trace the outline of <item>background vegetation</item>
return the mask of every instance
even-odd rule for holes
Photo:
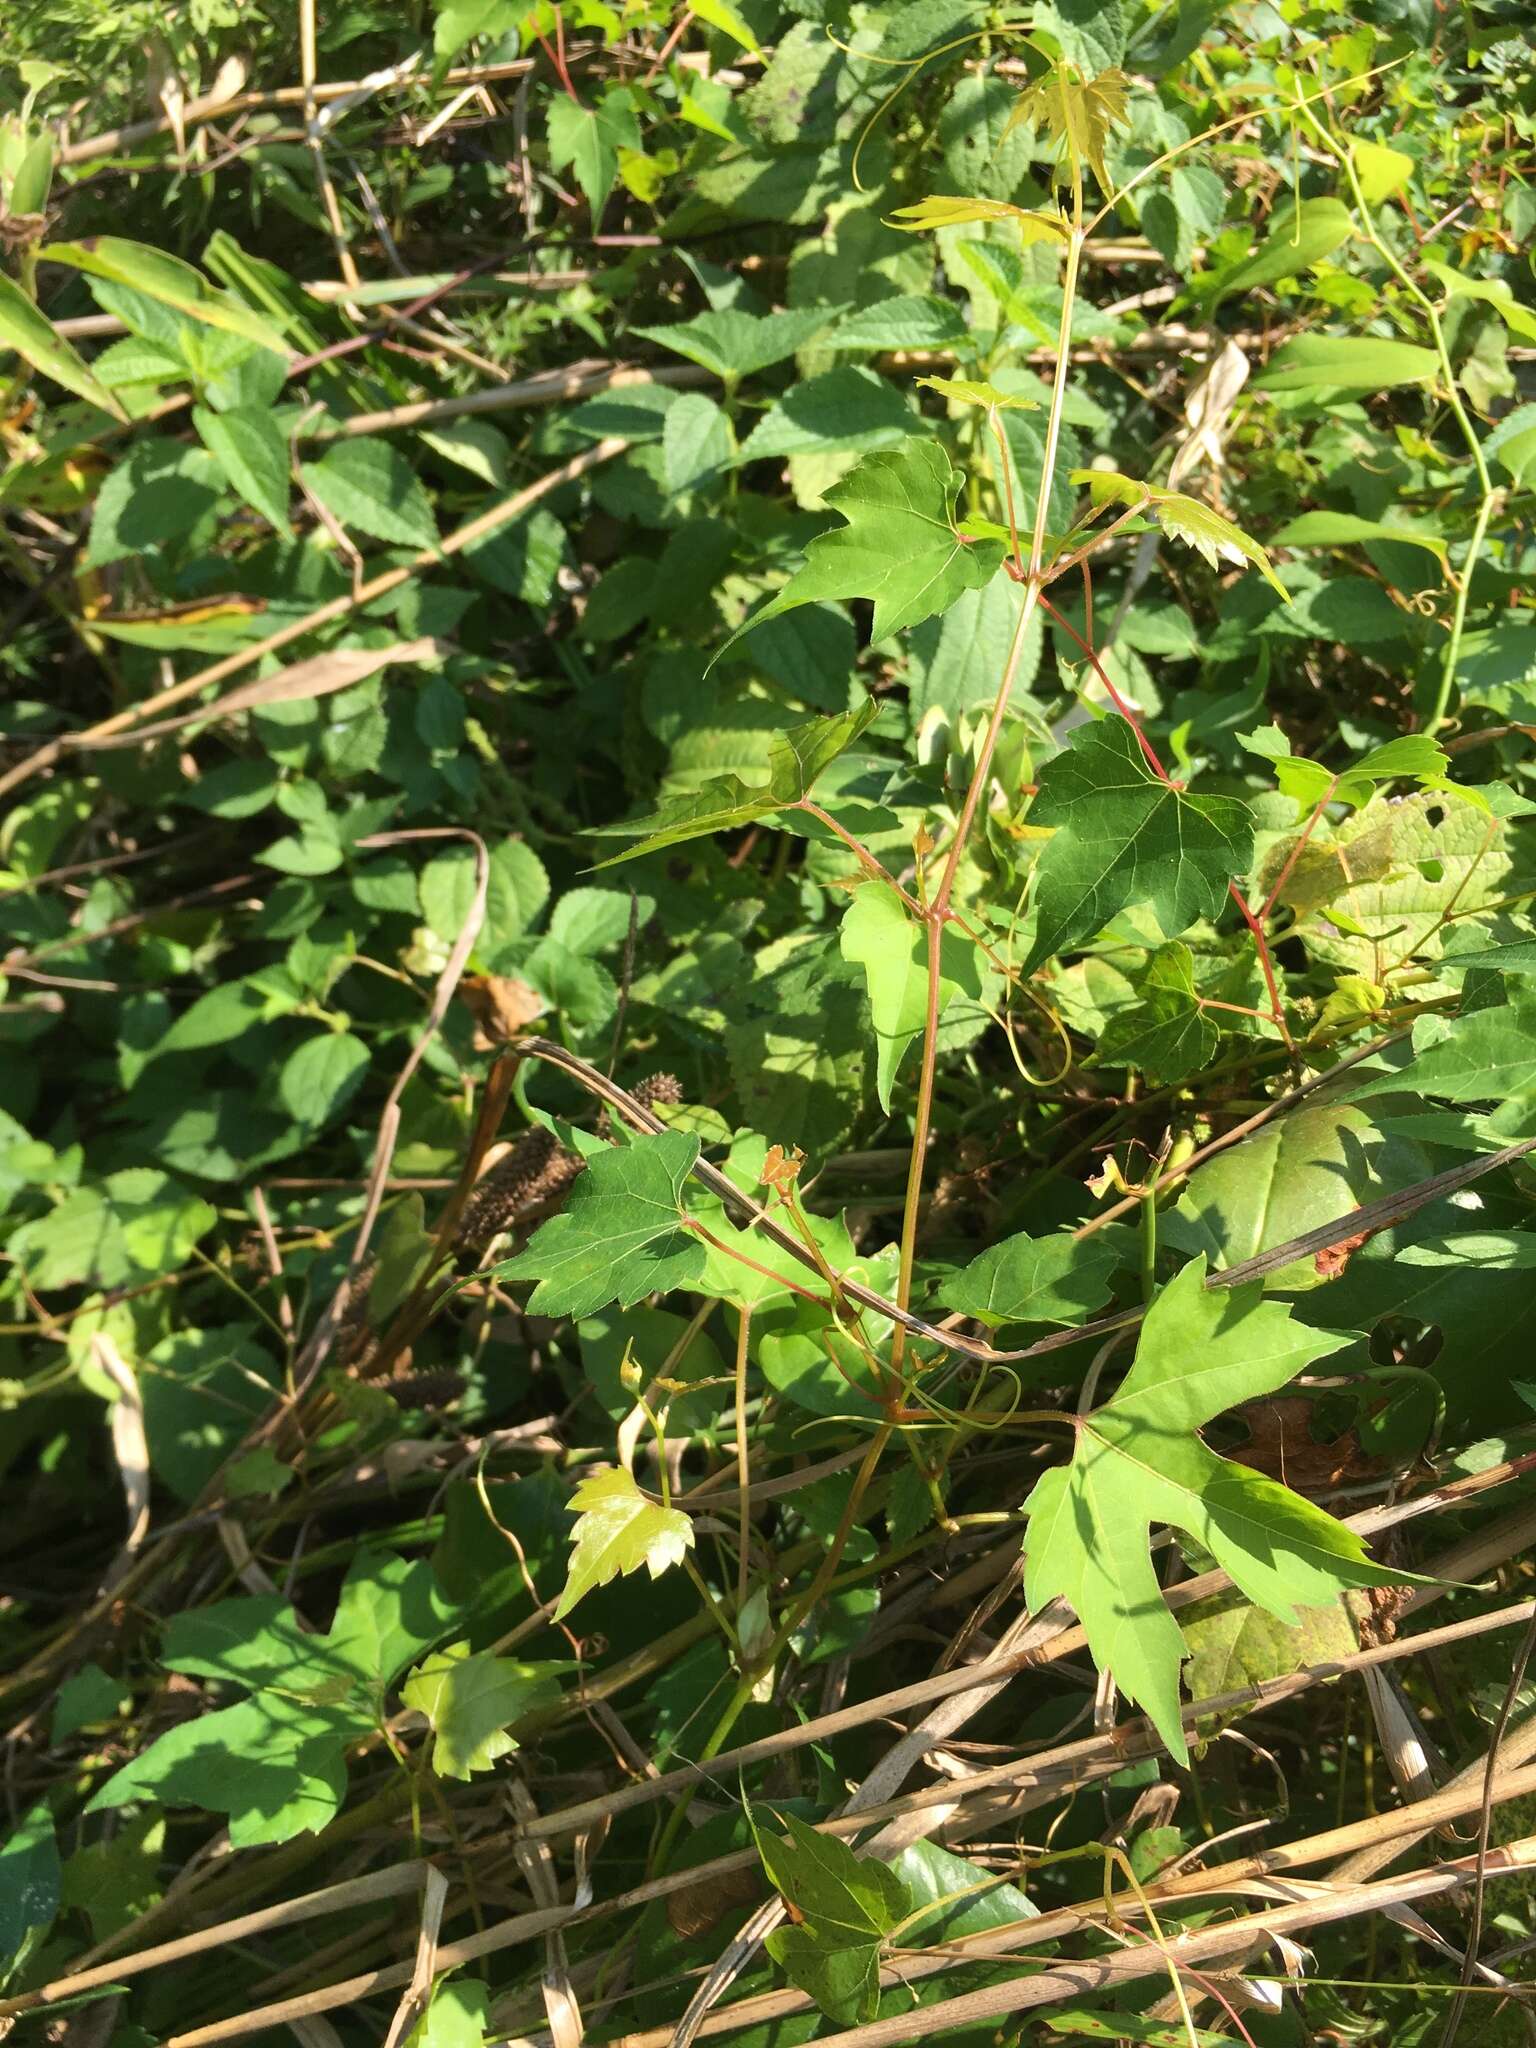
[[[0,1446],[8,1535],[0,1578],[0,2018],[74,2048],[278,2037],[335,2043],[806,2041],[1526,2042],[1536,1715],[1530,1689],[1536,1144],[1532,292],[1531,12],[1494,4],[1049,0],[1019,13],[953,0],[358,4],[13,0],[0,27]]]

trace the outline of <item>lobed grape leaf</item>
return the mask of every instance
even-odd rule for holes
[[[1281,1387],[1309,1364],[1346,1346],[1350,1337],[1293,1324],[1288,1308],[1263,1300],[1262,1286],[1207,1291],[1204,1258],[1199,1256],[1162,1290],[1144,1320],[1133,1367],[1111,1400],[1080,1422],[1072,1461],[1042,1477],[1027,1500],[1026,1591],[1032,1611],[1058,1595],[1070,1601],[1084,1627],[1096,1664],[1111,1672],[1122,1693],[1143,1706],[1174,1757],[1189,1756],[1179,1714],[1178,1676],[1186,1645],[1178,1625],[1164,1603],[1148,1540],[1154,1521],[1185,1529],[1214,1556],[1250,1600],[1289,1622],[1297,1604],[1317,1605],[1342,1587],[1389,1583],[1398,1576],[1369,1563],[1360,1537],[1292,1491],[1207,1449],[1197,1430],[1225,1409]]]
[[[805,562],[784,587],[740,627],[716,654],[711,666],[748,631],[800,605],[830,599],[869,598],[874,601],[873,633],[876,641],[948,609],[964,591],[988,583],[1002,561],[1004,548],[998,541],[964,542],[955,526],[954,510],[963,479],[939,443],[910,437],[899,446],[867,455],[847,476],[824,492],[826,503],[842,514],[847,524],[812,541]]]
[[[626,1469],[619,1468],[587,1478],[573,1491],[568,1506],[578,1516],[567,1576],[553,1619],[559,1621],[591,1590],[645,1567],[653,1580],[681,1561],[694,1542],[694,1529],[687,1515],[648,1499]]]
[[[565,1209],[542,1224],[523,1251],[493,1267],[493,1278],[535,1280],[528,1307],[533,1314],[583,1317],[614,1302],[627,1307],[647,1294],[693,1284],[705,1270],[706,1246],[686,1230],[681,1210],[682,1192],[700,1148],[698,1137],[668,1130],[595,1155],[573,1186]]]
[[[1023,965],[1023,972],[1100,930],[1117,911],[1132,903],[1150,905],[1166,935],[1175,936],[1200,917],[1216,914],[1233,878],[1245,871],[1250,858],[1252,827],[1247,807],[1233,798],[1190,796],[1151,772],[1128,720],[1111,716],[1073,733],[1069,747],[1043,767],[1029,822],[1057,827],[1038,857],[1034,884],[1035,938]]]

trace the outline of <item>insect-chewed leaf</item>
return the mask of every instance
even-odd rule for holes
[[[1016,221],[1023,244],[1049,240],[1065,242],[1069,233],[1068,223],[1058,214],[1026,209],[1002,200],[944,195],[936,195],[894,210],[887,224],[902,231],[917,232],[995,220]]]
[[[573,1492],[568,1506],[578,1515],[566,1584],[553,1617],[558,1622],[585,1594],[619,1576],[645,1568],[653,1579],[682,1560],[695,1541],[693,1527],[687,1515],[651,1500],[642,1492],[629,1472],[621,1468],[586,1478]]]
[[[534,1314],[586,1316],[613,1302],[627,1307],[646,1294],[692,1284],[702,1273],[707,1255],[704,1244],[685,1228],[681,1208],[682,1190],[700,1149],[697,1137],[669,1130],[595,1155],[573,1186],[566,1209],[543,1224],[522,1252],[492,1268],[491,1278],[536,1280],[528,1306]]]
[[[1129,81],[1122,70],[1112,67],[1089,79],[1080,77],[1069,64],[1058,63],[1046,76],[1024,90],[1011,113],[1003,132],[1004,138],[1019,125],[1042,127],[1066,152],[1070,160],[1090,165],[1106,194],[1112,189],[1102,153],[1113,129],[1126,124]]]
[[[804,564],[776,595],[737,630],[713,658],[716,662],[741,636],[766,621],[808,602],[863,597],[874,601],[873,633],[876,641],[947,610],[965,590],[986,584],[999,567],[1004,549],[994,541],[968,545],[955,529],[954,510],[963,478],[938,442],[910,437],[897,447],[871,453],[824,496],[847,524],[812,541]]]
[[[1261,1283],[1230,1291],[1206,1289],[1204,1256],[1195,1259],[1161,1292],[1145,1319],[1133,1367],[1111,1400],[1082,1421],[1071,1463],[1047,1473],[1027,1500],[1026,1585],[1030,1609],[1057,1595],[1072,1602],[1096,1660],[1149,1715],[1173,1755],[1188,1759],[1178,1706],[1178,1676],[1185,1643],[1164,1601],[1147,1541],[1150,1523],[1171,1523],[1197,1538],[1251,1600],[1289,1621],[1296,1603],[1318,1604],[1343,1587],[1388,1583],[1400,1576],[1370,1564],[1359,1536],[1289,1489],[1210,1452],[1196,1432],[1220,1412],[1280,1387],[1313,1362],[1345,1346],[1350,1337],[1296,1325],[1287,1307],[1264,1301]]]

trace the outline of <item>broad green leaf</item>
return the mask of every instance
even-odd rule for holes
[[[1069,1234],[1034,1238],[1020,1233],[990,1247],[939,1289],[943,1306],[972,1317],[993,1329],[1006,1324],[1046,1324],[1066,1327],[1081,1323],[1110,1301],[1110,1278],[1122,1263],[1121,1251],[1101,1234],[1077,1243]]]
[[[1090,166],[1106,194],[1113,186],[1105,165],[1104,150],[1114,129],[1128,125],[1128,77],[1114,66],[1089,79],[1078,75],[1070,64],[1063,62],[1022,92],[1004,131],[1005,136],[1018,126],[1043,128],[1071,163]]]
[[[405,2048],[481,2048],[490,2029],[491,1992],[482,1981],[442,1977],[434,1986],[430,2004],[417,2025],[406,2038]]]
[[[57,333],[51,321],[11,279],[0,273],[0,349],[13,351],[60,386],[122,421],[128,416],[120,402],[93,372],[69,342]]]
[[[724,644],[715,660],[755,627],[804,603],[858,597],[874,600],[873,633],[878,640],[946,610],[964,590],[988,583],[1002,560],[1005,544],[993,540],[966,544],[955,527],[955,506],[963,480],[938,442],[908,438],[900,447],[870,454],[824,496],[847,524],[812,541],[803,567]]]
[[[60,1904],[61,1865],[51,1811],[46,1801],[39,1801],[28,1810],[0,1847],[0,1961],[9,1961],[21,1948],[30,1930],[49,1927]]]
[[[669,325],[635,328],[634,333],[695,361],[729,383],[770,367],[796,353],[844,309],[825,305],[756,316],[736,308],[709,311],[690,320]]]
[[[213,288],[198,269],[164,250],[104,234],[78,243],[52,242],[46,245],[45,260],[68,266],[111,283],[120,284],[196,321],[243,338],[286,358],[290,352],[281,334],[232,293]]]
[[[280,533],[289,531],[290,466],[288,444],[270,413],[253,408],[235,408],[219,413],[200,406],[193,408],[193,422],[200,439],[218,463],[233,489]]]
[[[1317,335],[1298,335],[1279,349],[1266,370],[1253,381],[1255,390],[1286,391],[1329,388],[1373,391],[1432,382],[1440,370],[1439,357],[1434,350],[1405,342],[1368,337]]]
[[[157,1874],[164,1856],[166,1823],[162,1814],[147,1812],[119,1826],[115,1833],[76,1849],[63,1868],[60,1889],[60,1907],[83,1912],[90,1923],[93,1938],[99,1941],[116,1934],[137,1922],[162,1896]]]
[[[877,1092],[882,1109],[889,1113],[895,1076],[906,1050],[923,1032],[928,1003],[927,944],[919,950],[921,928],[911,919],[894,889],[872,879],[856,888],[840,927],[840,948],[844,958],[863,967],[877,1047]],[[975,947],[950,924],[943,932],[936,1012],[940,1019],[957,992],[979,997],[980,981]]]
[[[528,1304],[531,1313],[581,1318],[613,1302],[626,1307],[650,1293],[693,1285],[703,1272],[707,1247],[683,1227],[682,1192],[700,1148],[697,1137],[666,1131],[595,1155],[573,1186],[565,1209],[542,1225],[522,1252],[492,1269],[497,1278],[537,1281]]]
[[[527,1664],[486,1653],[471,1654],[468,1644],[460,1641],[434,1653],[411,1673],[400,1689],[403,1702],[424,1714],[433,1729],[432,1768],[437,1775],[466,1780],[518,1747],[509,1727],[530,1711],[550,1704],[559,1698],[558,1679],[565,1667],[549,1663]]]
[[[1440,284],[1448,301],[1466,297],[1493,306],[1510,329],[1524,340],[1536,339],[1536,313],[1515,299],[1510,284],[1503,278],[1475,278],[1432,259],[1424,259],[1423,266]]]
[[[918,1841],[901,1852],[888,1866],[908,1894],[908,1905],[900,1936],[901,1947],[929,1947],[939,1942],[1010,1926],[1039,1916],[1039,1910],[1016,1884],[1000,1881],[996,1874],[929,1841]]]
[[[1265,550],[1240,528],[1199,500],[1113,472],[1084,469],[1071,472],[1071,482],[1087,489],[1094,504],[1122,503],[1134,509],[1145,509],[1170,536],[1194,547],[1214,569],[1224,560],[1237,566],[1254,565],[1283,599],[1289,594],[1275,573]]]
[[[1259,247],[1219,276],[1215,284],[1214,301],[1289,277],[1314,267],[1354,234],[1354,222],[1349,208],[1337,198],[1314,198],[1288,204],[1276,210],[1266,237]]]
[[[633,97],[627,87],[617,86],[608,89],[593,107],[582,104],[563,93],[554,93],[548,105],[547,130],[551,167],[556,171],[571,167],[592,213],[594,230],[617,173],[621,149],[640,150],[643,145]]]
[[[1271,536],[1275,545],[1298,548],[1321,547],[1345,547],[1369,541],[1399,542],[1428,550],[1444,563],[1447,552],[1447,540],[1439,533],[1419,523],[1381,521],[1339,511],[1313,511],[1287,522]]]
[[[166,1806],[193,1806],[228,1816],[231,1846],[242,1848],[284,1842],[298,1834],[322,1830],[340,1809],[348,1785],[345,1758],[348,1747],[375,1727],[374,1715],[359,1704],[310,1704],[294,1698],[259,1695],[175,1726],[113,1775],[88,1804],[89,1812],[149,1799]]]
[[[80,1730],[104,1723],[114,1718],[128,1696],[128,1687],[120,1680],[114,1679],[93,1661],[88,1661],[59,1687],[54,1700],[49,1729],[50,1743],[56,1747]]]
[[[520,13],[518,0],[441,0],[435,10],[433,45],[435,64],[439,71],[445,70],[460,50],[476,37],[503,35],[516,28]]]
[[[147,554],[184,540],[215,511],[224,477],[213,457],[201,448],[185,447],[163,436],[143,436],[108,473],[95,499],[85,565],[97,569],[127,558]]]
[[[684,393],[665,416],[662,441],[664,478],[669,491],[678,495],[695,488],[731,464],[735,451],[729,418],[718,404],[703,393]],[[651,565],[645,564],[646,575],[652,575]]]
[[[738,453],[737,463],[838,450],[866,451],[900,442],[910,434],[915,423],[911,407],[894,385],[867,368],[846,364],[793,386],[762,415]]]
[[[950,300],[920,293],[879,300],[842,318],[826,337],[827,345],[836,349],[878,351],[908,349],[951,351],[969,344],[972,335],[960,308]]]
[[[1199,1167],[1188,1181],[1176,1205],[1158,1218],[1162,1242],[1205,1257],[1213,1271],[1234,1266],[1323,1225],[1341,1222],[1355,1207],[1415,1178],[1423,1156],[1416,1147],[1388,1142],[1365,1112],[1346,1105],[1306,1103]],[[1266,1291],[1294,1292],[1323,1286],[1326,1280],[1313,1259],[1301,1259],[1264,1279]]]
[[[1190,796],[1158,778],[1145,761],[1129,721],[1114,715],[1073,733],[1068,748],[1043,766],[1030,824],[1056,827],[1039,854],[1034,874],[1035,937],[1021,971],[1095,935],[1119,911],[1130,905],[1149,905],[1166,936],[1177,936],[1198,919],[1218,913],[1233,878],[1245,872],[1251,859],[1252,821],[1246,805],[1227,797]]]
[[[1293,1324],[1288,1309],[1262,1300],[1262,1288],[1206,1289],[1204,1257],[1193,1260],[1159,1295],[1145,1318],[1133,1366],[1111,1400],[1082,1421],[1071,1463],[1045,1474],[1027,1500],[1026,1589],[1032,1611],[1054,1596],[1068,1599],[1084,1627],[1095,1661],[1110,1672],[1122,1692],[1145,1709],[1174,1757],[1187,1762],[1188,1750],[1179,1718],[1178,1679],[1184,1648],[1182,1633],[1164,1602],[1147,1536],[1154,1521],[1181,1527],[1209,1551],[1249,1599],[1290,1622],[1298,1603],[1317,1605],[1343,1586],[1389,1583],[1395,1575],[1370,1564],[1358,1536],[1287,1488],[1211,1453],[1196,1432],[1222,1411],[1274,1390],[1351,1339]]]
[[[1134,1068],[1157,1086],[1179,1082],[1203,1070],[1215,1056],[1220,1040],[1220,1025],[1202,1003],[1194,981],[1194,958],[1187,946],[1177,942],[1157,949],[1137,984],[1138,1001],[1109,1019],[1095,1049],[1097,1064]]]
[[[1485,458],[1495,459],[1518,485],[1526,484],[1536,467],[1536,403],[1518,407],[1500,422],[1484,444]]]
[[[1016,223],[1024,246],[1037,241],[1067,242],[1069,224],[1062,215],[1020,208],[1003,200],[937,195],[895,209],[886,224],[908,232],[925,232],[977,222],[1008,220]]]
[[[391,443],[379,438],[365,437],[336,441],[317,462],[303,464],[304,483],[344,528],[350,528],[387,542],[419,548],[435,547],[438,535],[431,502],[407,457]]]
[[[554,1617],[558,1623],[588,1592],[620,1576],[646,1569],[653,1580],[683,1559],[694,1543],[694,1528],[686,1513],[660,1505],[643,1494],[629,1472],[621,1468],[585,1478],[571,1494],[569,1508],[577,1514],[568,1574]]]
[[[284,1061],[276,1076],[276,1096],[296,1124],[308,1131],[318,1130],[341,1114],[364,1081],[371,1058],[367,1046],[352,1034],[324,1031],[303,1041]]]
[[[878,714],[878,703],[868,698],[856,710],[810,721],[775,736],[769,752],[766,783],[754,785],[733,774],[708,781],[700,789],[678,796],[647,816],[599,828],[600,835],[642,834],[639,844],[597,866],[604,867],[686,840],[738,827],[796,804],[809,795],[820,775],[856,740]]]

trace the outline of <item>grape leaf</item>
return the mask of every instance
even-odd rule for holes
[[[992,1246],[944,1284],[939,1297],[944,1304],[993,1328],[1017,1322],[1076,1326],[1110,1298],[1109,1278],[1123,1261],[1118,1247],[1099,1236],[1079,1243],[1066,1234],[1036,1238],[1021,1233]]]
[[[894,1077],[909,1046],[923,1031],[927,1010],[927,956],[916,957],[921,928],[911,919],[894,889],[873,880],[857,888],[842,921],[839,947],[845,959],[863,966],[877,1045],[877,1092],[882,1109],[889,1113]],[[976,948],[954,926],[946,925],[942,939],[937,1015],[941,1017],[955,994],[981,995]]]
[[[584,1479],[573,1492],[567,1506],[578,1515],[566,1584],[553,1617],[558,1622],[585,1594],[617,1577],[647,1569],[652,1580],[681,1560],[694,1543],[694,1527],[686,1514],[649,1500],[626,1469],[619,1468]]]
[[[1065,243],[1070,227],[1064,216],[1021,208],[1003,200],[953,195],[932,195],[915,203],[895,208],[886,225],[908,232],[920,232],[984,221],[1009,220],[1016,222],[1023,245],[1050,239]]]
[[[1202,1070],[1216,1054],[1221,1030],[1203,1005],[1195,987],[1192,954],[1187,946],[1176,943],[1157,949],[1138,985],[1139,1001],[1109,1019],[1099,1039],[1096,1056],[1100,1064],[1133,1068],[1158,1085],[1174,1083]]]
[[[1104,160],[1104,149],[1113,129],[1127,124],[1128,78],[1116,67],[1107,68],[1092,78],[1079,77],[1072,66],[1063,62],[1022,92],[1004,130],[1004,138],[1018,126],[1043,127],[1073,164],[1089,163],[1106,194],[1113,188]]]
[[[1151,1522],[1169,1522],[1195,1536],[1254,1603],[1290,1622],[1296,1604],[1318,1605],[1341,1587],[1389,1583],[1395,1575],[1371,1564],[1357,1535],[1287,1488],[1209,1451],[1196,1431],[1224,1409],[1278,1388],[1309,1364],[1346,1346],[1350,1337],[1293,1324],[1288,1309],[1262,1299],[1262,1286],[1207,1291],[1203,1256],[1190,1262],[1159,1295],[1144,1320],[1134,1366],[1110,1401],[1080,1422],[1073,1459],[1043,1476],[1027,1500],[1026,1587],[1031,1611],[1057,1595],[1072,1602],[1097,1663],[1111,1672],[1122,1693],[1145,1709],[1172,1754],[1183,1762],[1189,1754],[1179,1719],[1178,1678],[1185,1641],[1165,1605],[1147,1540]]]
[[[493,1278],[537,1281],[527,1307],[533,1314],[583,1317],[614,1302],[627,1307],[647,1294],[693,1284],[704,1271],[706,1246],[682,1226],[681,1193],[700,1149],[697,1137],[669,1130],[595,1155],[573,1186],[565,1209],[542,1225],[522,1252],[492,1268]]]
[[[835,2022],[851,2025],[872,2019],[878,2006],[880,1944],[907,1914],[912,1902],[900,1879],[882,1862],[860,1856],[839,1838],[821,1833],[793,1816],[784,1816],[789,1839],[776,1838],[753,1826],[759,1853],[770,1881],[795,1912],[794,1924],[775,1930],[767,1939],[768,1952]]]
[[[1250,857],[1252,825],[1245,804],[1231,798],[1189,796],[1152,774],[1127,719],[1112,716],[1073,733],[1069,747],[1043,767],[1029,822],[1057,827],[1038,857],[1034,885],[1035,939],[1021,971],[1096,933],[1119,910],[1130,904],[1149,904],[1166,934],[1174,937],[1200,917],[1217,913],[1232,878],[1245,870]]]
[[[400,1689],[403,1702],[424,1714],[434,1731],[431,1765],[436,1775],[465,1780],[519,1747],[508,1726],[532,1709],[559,1698],[555,1680],[563,1667],[552,1663],[527,1664],[485,1653],[471,1654],[467,1642],[446,1645],[417,1667]]]
[[[640,842],[597,866],[606,867],[686,840],[739,827],[805,800],[820,775],[858,738],[879,713],[876,701],[868,698],[855,710],[809,721],[776,735],[769,751],[767,781],[760,785],[748,784],[735,774],[714,778],[696,790],[685,792],[640,818],[593,829],[593,836],[641,834]]]
[[[1147,511],[1170,537],[1194,547],[1214,569],[1224,560],[1236,566],[1253,565],[1287,603],[1290,595],[1272,567],[1265,549],[1240,528],[1200,500],[1111,471],[1084,469],[1072,471],[1070,482],[1087,488],[1095,507],[1113,501]]]
[[[622,148],[638,149],[643,145],[632,96],[627,87],[611,87],[592,109],[567,96],[557,95],[551,100],[546,121],[551,168],[557,171],[570,166],[588,202],[595,226],[612,186]]]
[[[713,658],[716,662],[745,632],[795,607],[820,600],[863,597],[874,599],[873,635],[876,641],[946,610],[964,590],[988,583],[1003,558],[1004,543],[989,540],[967,545],[954,527],[954,510],[963,478],[938,442],[909,438],[896,448],[872,452],[823,496],[848,522],[811,542],[804,564],[775,596],[738,629]]]

